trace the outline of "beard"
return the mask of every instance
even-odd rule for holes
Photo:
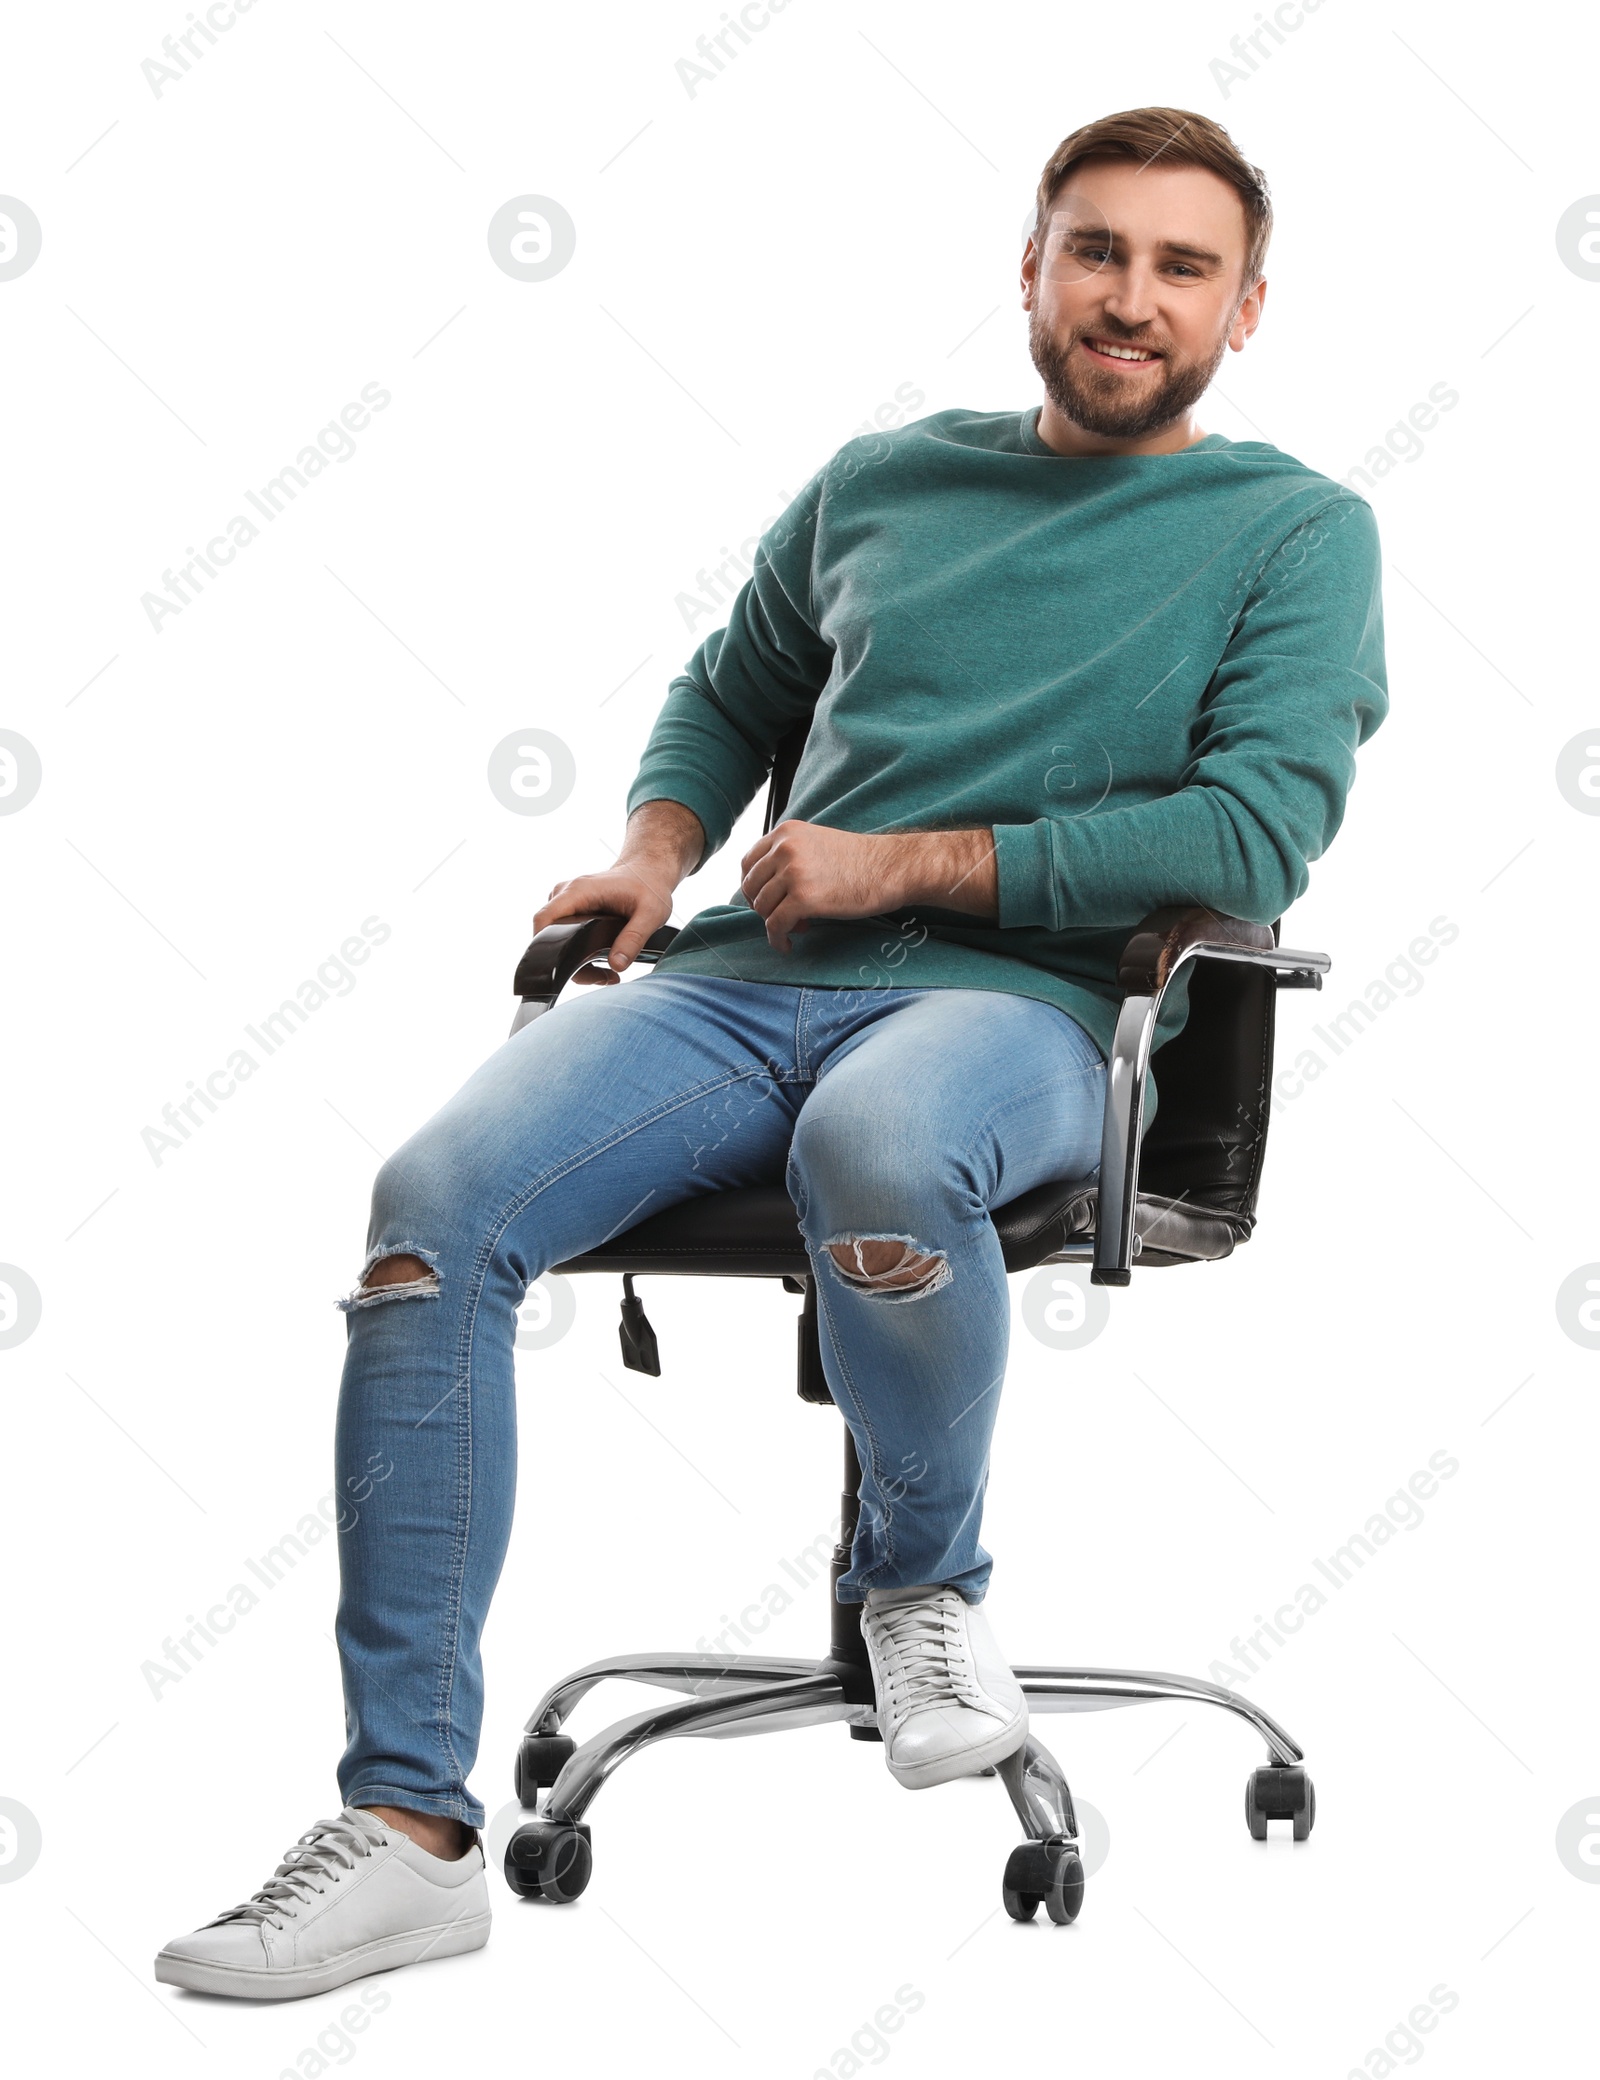
[[[1123,339],[1119,332],[1100,326],[1092,335],[1077,330],[1063,348],[1045,326],[1038,308],[1029,315],[1029,352],[1051,402],[1062,415],[1089,434],[1112,439],[1142,439],[1159,432],[1189,411],[1209,386],[1227,348],[1226,334],[1206,360],[1181,361],[1164,352],[1156,384],[1143,386],[1136,395],[1126,380],[1074,358],[1072,348],[1085,336],[1098,336],[1119,344],[1144,344]]]

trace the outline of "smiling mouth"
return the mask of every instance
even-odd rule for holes
[[[1138,368],[1156,364],[1162,357],[1156,350],[1106,340],[1098,341],[1086,337],[1080,343],[1088,355],[1099,364],[1126,369]]]

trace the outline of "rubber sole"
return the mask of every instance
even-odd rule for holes
[[[969,1775],[975,1775],[1011,1755],[1026,1742],[1030,1730],[1025,1714],[1020,1725],[988,1741],[939,1760],[898,1768],[892,1759],[892,1749],[886,1748],[886,1760],[890,1773],[903,1787],[914,1790],[928,1788]]]
[[[155,1980],[197,1992],[265,2000],[302,1998],[336,1988],[356,1978],[482,1948],[487,1942],[492,1918],[487,1914],[376,1940],[317,1966],[287,1970],[254,1970],[211,1963],[162,1951],[155,1957]]]

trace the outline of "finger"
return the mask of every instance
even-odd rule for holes
[[[780,952],[787,953],[792,950],[790,935],[805,930],[810,922],[799,899],[787,895],[765,918],[768,941]]]
[[[753,904],[758,892],[769,885],[773,878],[783,872],[781,857],[769,851],[745,872],[741,882],[741,891]]]
[[[569,917],[601,914],[630,917],[644,901],[637,884],[618,885],[602,876],[589,876],[559,884],[533,918],[535,931]]]
[[[747,898],[758,915],[766,919],[788,897],[792,875],[785,869],[773,871],[752,894],[747,891]]]
[[[611,968],[618,973],[635,959],[654,928],[649,916],[635,912],[614,941],[608,957]]]
[[[768,853],[776,837],[776,829],[765,833],[748,849],[741,862],[741,873],[748,873],[754,865]]]
[[[568,916],[599,908],[599,905],[585,900],[575,882],[558,883],[544,903],[534,914],[533,927],[536,933],[547,925]]]

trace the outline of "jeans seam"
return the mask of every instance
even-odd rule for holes
[[[1081,1079],[1092,1079],[1097,1072],[1103,1075],[1106,1064],[1101,1061],[1070,1070],[1065,1076],[1055,1073],[1042,1078],[1024,1091],[1012,1092],[992,1106],[974,1126],[973,1139],[989,1133],[992,1126],[1011,1112],[1034,1100],[1046,1091],[1055,1090],[1067,1091]]]
[[[879,1443],[869,1415],[863,1405],[836,1329],[823,1275],[813,1254],[812,1269],[820,1309],[827,1326],[829,1341],[856,1415],[868,1443],[867,1466],[874,1489],[883,1497],[883,1487],[879,1475]],[[893,1569],[895,1561],[892,1507],[885,1498],[880,1511],[883,1528],[884,1560],[869,1573],[878,1574],[885,1567]],[[852,1551],[849,1571],[853,1571],[854,1558]],[[867,1584],[862,1582],[863,1594]]]
[[[1091,1061],[1073,1065],[1065,1071],[1054,1069],[1045,1072],[1023,1090],[1009,1092],[992,1106],[977,1123],[976,1131],[984,1131],[994,1119],[1002,1116],[1008,1108],[1031,1100],[1043,1092],[1055,1089],[1070,1090],[1082,1082],[1089,1082],[1106,1071],[1104,1061],[1097,1058]]]
[[[440,1663],[437,1705],[441,1748],[449,1763],[457,1787],[464,1794],[466,1777],[454,1744],[454,1684],[459,1662],[461,1620],[472,1511],[472,1403],[469,1324],[475,1330],[478,1296],[482,1286],[480,1278],[471,1284],[462,1329],[466,1365],[458,1361],[457,1390],[465,1380],[465,1391],[459,1391],[456,1427],[456,1525],[452,1550],[445,1651]]]

